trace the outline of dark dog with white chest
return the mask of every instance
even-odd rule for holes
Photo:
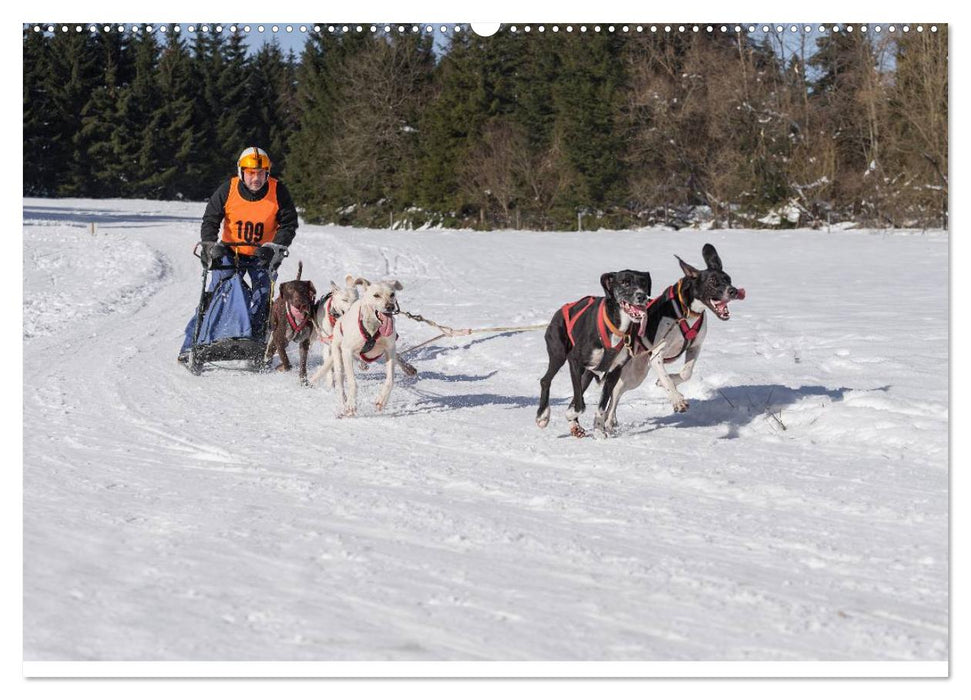
[[[707,268],[700,270],[677,258],[685,276],[669,287],[648,306],[643,329],[638,335],[632,348],[631,358],[604,380],[601,404],[608,406],[604,428],[609,432],[615,428],[617,403],[622,394],[641,385],[652,366],[659,377],[657,384],[666,390],[675,412],[687,411],[688,403],[677,389],[678,385],[690,379],[707,333],[706,311],[711,311],[716,318],[723,321],[730,319],[729,301],[745,299],[745,289],[734,287],[730,276],[724,272],[722,262],[714,246],[706,243],[701,252]],[[665,366],[684,355],[684,364],[678,373],[668,373]]]
[[[600,280],[606,296],[600,297],[589,296],[563,306],[552,318],[546,330],[545,336],[549,360],[548,370],[541,380],[541,396],[536,420],[538,427],[545,428],[550,420],[549,394],[552,380],[564,363],[569,362],[573,391],[573,398],[567,412],[571,433],[580,438],[586,433],[577,420],[585,408],[583,395],[592,380],[610,372],[620,366],[630,355],[628,349],[646,317],[646,307],[651,291],[651,278],[649,273],[632,270],[604,273]],[[598,409],[595,428],[599,428],[603,418],[601,405]]]
[[[310,280],[301,280],[302,268],[302,260],[298,264],[296,280],[285,282],[279,286],[279,295],[271,305],[269,321],[271,331],[264,357],[264,363],[268,366],[274,355],[278,354],[281,360],[280,371],[290,371],[291,365],[285,347],[292,342],[298,343],[300,350],[300,365],[299,376],[301,383],[307,384],[307,357],[311,340],[315,332],[312,319],[316,295],[315,285]]]

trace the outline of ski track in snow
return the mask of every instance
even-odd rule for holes
[[[553,421],[545,431],[534,426],[539,380],[547,364],[542,332],[480,334],[436,341],[408,356],[420,377],[398,377],[385,415],[373,410],[384,366],[359,372],[359,417],[340,420],[334,391],[299,387],[295,374],[211,370],[195,378],[174,362],[185,326],[198,300],[201,269],[192,254],[204,203],[24,199],[24,656],[35,660],[946,660],[948,649],[948,426],[946,233],[670,231],[573,233],[424,231],[394,232],[302,225],[280,279],[292,279],[299,259],[319,290],[351,274],[402,281],[401,308],[459,329],[546,323],[563,303],[598,292],[600,273],[629,266],[650,270],[658,294],[679,275],[675,253],[698,265],[702,243],[714,242],[734,282],[749,292],[725,324],[714,320],[693,379],[681,387],[692,406],[676,415],[652,377],[622,400],[619,433],[608,441],[571,438],[564,415],[570,391],[566,367],[553,382]],[[437,331],[399,316],[399,350],[431,338]],[[310,372],[321,362],[314,345]]]

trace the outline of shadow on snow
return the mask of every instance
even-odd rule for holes
[[[685,413],[674,413],[650,419],[645,422],[636,424],[627,434],[634,435],[647,434],[664,427],[687,428],[727,425],[728,431],[722,439],[733,439],[739,437],[739,430],[757,419],[781,415],[783,410],[810,397],[826,397],[835,402],[842,401],[847,393],[856,389],[844,387],[833,389],[822,386],[804,386],[792,388],[778,384],[744,385],[718,389],[714,398],[690,400],[690,409]],[[889,385],[869,390],[887,392]]]

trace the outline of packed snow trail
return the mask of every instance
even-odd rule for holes
[[[563,303],[598,292],[601,272],[631,267],[651,271],[656,294],[680,276],[675,254],[698,266],[704,242],[715,244],[733,281],[749,293],[725,323],[713,319],[694,377],[680,388],[692,406],[676,415],[653,377],[622,399],[617,436],[605,441],[570,438],[564,416],[570,392],[567,368],[554,379],[551,427],[540,431],[534,421],[546,355],[542,331],[440,339],[405,357],[420,371],[414,380],[399,375],[384,414],[373,409],[384,366],[360,372],[360,416],[341,419],[334,391],[299,387],[295,374],[211,370],[196,378],[175,362],[184,328],[198,301],[201,270],[192,253],[204,204],[28,199],[24,201],[24,660],[946,660],[948,647],[948,311],[946,235],[871,231],[403,232],[302,225],[279,279],[293,278],[298,260],[319,291],[348,274],[401,280],[401,307],[457,329],[546,323]],[[398,317],[400,350],[432,338],[435,329]],[[310,372],[321,362],[314,345]]]

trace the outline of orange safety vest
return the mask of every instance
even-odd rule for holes
[[[273,241],[279,226],[277,219],[279,208],[277,197],[277,179],[268,177],[268,189],[266,195],[258,201],[248,201],[239,194],[238,189],[240,178],[232,177],[229,193],[224,210],[224,218],[221,241],[229,243],[254,243],[250,246],[244,245],[233,248],[241,255],[254,255],[258,245]]]

